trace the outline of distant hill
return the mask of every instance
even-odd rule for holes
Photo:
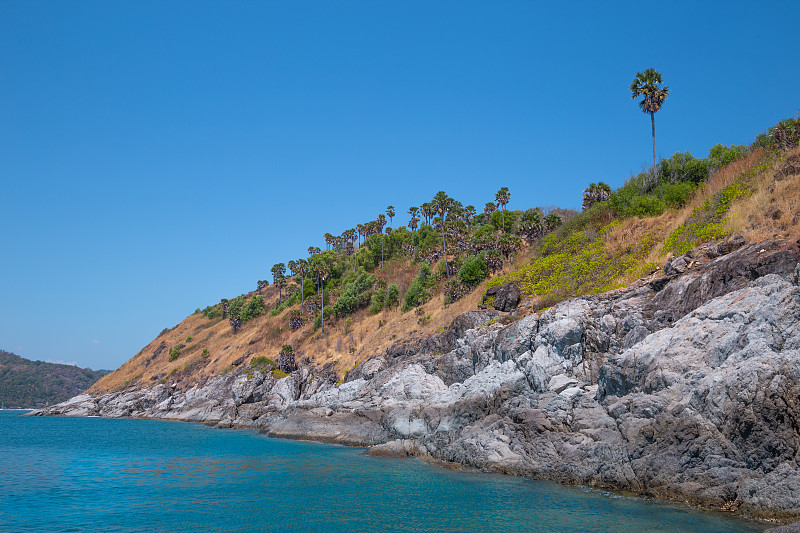
[[[0,407],[11,408],[29,408],[40,407],[61,402],[83,392],[103,376],[110,372],[106,370],[94,370],[68,365],[29,360],[0,349]]]

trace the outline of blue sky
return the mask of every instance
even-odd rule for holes
[[[301,257],[309,245],[324,246],[323,233],[337,233],[375,217],[392,203],[402,215],[443,189],[465,204],[484,205],[502,185],[511,189],[510,209],[547,205],[578,208],[586,183],[602,180],[617,188],[651,158],[650,121],[629,97],[628,87],[636,72],[652,66],[662,73],[671,95],[656,117],[657,153],[665,157],[680,149],[703,157],[714,143],[743,144],[777,121],[799,112],[796,25],[799,3],[689,2],[684,3],[400,2],[37,2],[0,0],[0,347],[34,359],[67,361],[95,368],[117,368],[167,326],[175,325],[195,309],[251,290],[275,262]]]

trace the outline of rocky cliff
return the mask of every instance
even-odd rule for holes
[[[800,255],[797,242],[772,241],[749,245],[735,240],[669,261],[664,273],[641,281],[624,290],[569,300],[542,312],[520,318],[491,311],[472,311],[457,318],[446,330],[430,337],[397,341],[383,357],[374,358],[350,371],[343,384],[313,368],[302,368],[281,379],[257,367],[245,366],[189,387],[166,383],[147,388],[132,388],[95,397],[83,395],[37,414],[124,416],[166,418],[261,429],[271,435],[368,446],[374,454],[415,454],[496,471],[615,489],[738,511],[751,516],[787,519],[800,515],[800,287]]]

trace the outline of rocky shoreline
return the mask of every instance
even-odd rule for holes
[[[473,311],[457,317],[447,329],[430,337],[404,340],[349,372],[343,384],[312,367],[304,367],[282,379],[244,365],[229,373],[191,386],[164,384],[115,392],[96,397],[85,394],[31,415],[146,417],[201,422],[221,427],[244,427],[264,430],[268,435],[365,446],[375,455],[418,455],[487,470],[623,491],[735,512],[748,517],[788,521],[800,519],[800,280],[800,253],[797,242],[772,241],[749,245],[735,239],[669,262],[663,275],[654,276],[623,290],[568,300],[542,312],[520,317],[491,310]]]

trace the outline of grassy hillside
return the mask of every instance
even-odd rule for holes
[[[517,317],[570,297],[613,289],[654,273],[669,258],[738,233],[753,243],[770,237],[793,238],[800,236],[800,149],[800,119],[787,119],[756,139],[751,146],[715,146],[704,159],[680,152],[632,178],[615,191],[602,184],[591,184],[583,193],[583,212],[529,208],[524,210],[503,209],[511,196],[506,188],[498,191],[497,204],[488,203],[483,214],[442,194],[414,209],[409,227],[384,232],[385,216],[337,235],[325,234],[328,250],[310,249],[308,258],[289,262],[293,275],[283,275],[281,263],[273,267],[273,284],[260,280],[256,291],[200,309],[172,329],[168,329],[115,372],[93,385],[95,392],[167,382],[183,387],[242,365],[261,365],[282,376],[276,362],[281,354],[291,351],[302,363],[343,376],[350,369],[374,355],[383,353],[396,341],[443,330],[458,314],[476,308],[488,286],[517,282],[527,301],[516,313]]]
[[[86,390],[109,371],[85,369],[67,365],[28,360],[11,353],[0,350],[0,406],[8,408],[27,408],[42,407],[64,401]]]

